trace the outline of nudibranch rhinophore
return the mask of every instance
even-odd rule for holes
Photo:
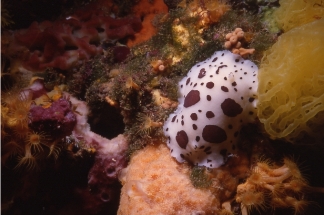
[[[238,136],[242,125],[253,122],[256,118],[256,107],[258,80],[257,77],[258,68],[254,63],[228,51],[217,51],[209,58],[202,62],[196,64],[179,83],[179,104],[177,110],[169,116],[164,125],[163,130],[165,135],[168,139],[167,144],[171,151],[171,155],[176,158],[179,162],[189,161],[195,165],[204,166],[211,168],[216,168],[224,164],[224,158],[231,154],[235,153]]]

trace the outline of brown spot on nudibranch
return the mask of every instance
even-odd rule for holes
[[[208,82],[206,85],[207,88],[212,89],[214,87],[214,83],[212,82]]]
[[[221,90],[225,92],[229,92],[228,88],[224,86],[221,86]]]
[[[221,67],[220,65],[216,71],[216,74],[219,74],[219,70],[224,67],[227,67],[227,65],[222,65]]]
[[[209,119],[214,117],[215,116],[213,112],[211,111],[207,111],[206,113],[206,117]]]
[[[206,125],[203,130],[202,135],[203,139],[208,142],[213,143],[221,143],[227,139],[227,137],[226,133],[223,129],[216,125]]]
[[[189,140],[188,137],[187,133],[183,130],[182,130],[178,132],[177,131],[176,140],[178,144],[181,148],[186,149],[186,147],[188,143]]]
[[[191,119],[193,120],[197,120],[198,118],[198,117],[196,113],[192,113],[190,116]]]
[[[233,117],[234,117],[242,113],[243,109],[240,105],[241,104],[236,103],[235,100],[231,99],[232,98],[228,98],[224,100],[221,105],[221,110],[222,108],[223,112],[226,116]]]
[[[176,114],[175,117],[174,115],[171,121],[172,122],[174,122],[177,116]]]
[[[197,90],[191,90],[187,95],[184,101],[184,107],[186,107],[186,108],[191,106],[194,105],[200,101],[200,92]]]
[[[198,78],[202,78],[206,75],[206,71],[205,68],[202,68],[199,73]]]
[[[186,84],[187,86],[190,82],[190,78],[188,78],[186,82]]]

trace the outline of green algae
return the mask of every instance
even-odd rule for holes
[[[212,182],[211,181],[206,173],[206,171],[207,171],[205,167],[194,166],[191,171],[190,175],[190,179],[195,188],[208,188],[210,187]]]

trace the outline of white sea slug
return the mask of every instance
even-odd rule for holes
[[[171,151],[171,155],[181,162],[188,161],[196,165],[216,168],[224,164],[224,159],[229,155],[235,153],[238,135],[243,124],[253,122],[256,117],[256,95],[258,83],[257,75],[258,69],[254,63],[228,51],[219,51],[214,53],[211,57],[195,65],[179,83],[179,104],[177,110],[171,114],[165,123],[163,128],[165,135],[168,139],[167,144]]]

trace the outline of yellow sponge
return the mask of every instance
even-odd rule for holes
[[[275,19],[281,28],[285,31],[287,31],[291,29],[313,21],[320,18],[324,17],[324,2],[321,0],[279,0],[280,6],[278,10],[274,13]]]
[[[274,138],[285,138],[292,142],[303,137],[311,137],[315,140],[324,140],[324,40],[324,18],[293,29],[279,37],[278,41],[267,51],[260,66],[259,75],[259,86],[258,91],[259,95],[258,114],[260,120],[264,125],[266,131]]]

